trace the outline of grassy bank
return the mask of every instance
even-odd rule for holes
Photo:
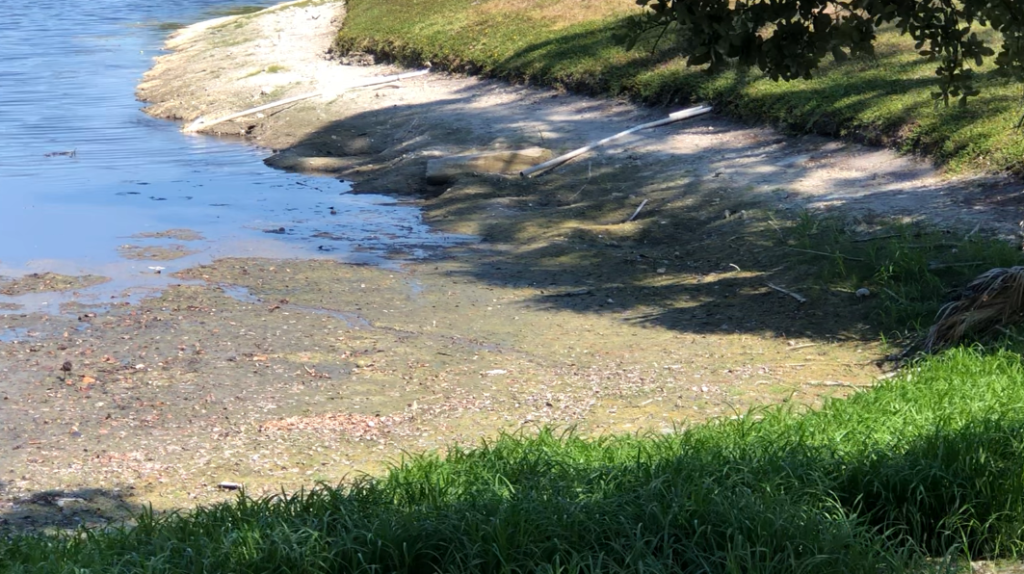
[[[571,436],[504,437],[476,451],[454,451],[443,459],[428,455],[409,458],[383,478],[362,481],[346,491],[324,488],[296,496],[250,500],[203,509],[186,516],[143,517],[136,528],[56,537],[16,536],[0,543],[0,570],[7,572],[514,572],[518,571],[781,572],[895,572],[928,570],[943,560],[1018,555],[1024,548],[1024,389],[1024,372],[1018,355],[957,350],[927,361],[895,380],[813,412],[773,408],[663,436],[620,437],[589,441]]]
[[[1013,128],[1021,112],[1020,87],[995,76],[989,66],[979,70],[981,94],[967,109],[937,107],[929,95],[934,89],[934,65],[917,56],[911,43],[890,31],[882,33],[877,57],[857,59],[841,65],[829,62],[815,80],[777,84],[755,72],[730,72],[712,77],[684,65],[666,41],[652,54],[650,40],[631,52],[623,49],[620,24],[636,9],[632,2],[616,0],[353,0],[347,3],[348,16],[336,42],[341,51],[363,50],[417,66],[427,61],[438,67],[564,88],[590,94],[623,95],[653,104],[677,104],[709,100],[726,113],[753,121],[767,121],[796,130],[842,136],[926,154],[949,166],[952,171],[1021,169],[1024,140]]]

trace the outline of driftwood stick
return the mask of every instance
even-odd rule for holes
[[[930,270],[944,269],[945,268],[967,266],[976,266],[984,263],[981,261],[972,261],[974,262],[952,263],[933,263],[928,265],[927,269]]]
[[[902,304],[906,305],[906,301],[901,297],[891,290],[887,288],[883,287],[882,290],[884,291],[895,299]]]
[[[856,261],[866,261],[862,258],[844,255],[840,253],[832,253],[821,251],[791,247],[786,248],[790,250],[815,254],[829,256],[837,256],[844,259]]]
[[[816,346],[819,344],[817,343],[808,343],[806,344],[802,344],[789,347],[786,350],[790,351],[800,349]]]
[[[792,297],[801,303],[805,303],[807,300],[804,296],[775,285],[769,282],[765,284],[770,288],[779,292],[783,293]]]
[[[632,222],[647,203],[649,201],[645,198],[632,214],[629,218],[626,219],[624,223]]]
[[[891,233],[882,235],[865,237],[852,239],[851,242],[854,243],[866,242],[884,239],[898,237],[904,235],[900,233]]]
[[[836,387],[864,388],[868,388],[874,386],[871,384],[859,384],[840,381],[823,381],[819,382],[811,381],[804,384],[811,386]]]
[[[663,119],[639,125],[592,143],[563,155],[521,171],[519,175],[525,179],[543,171],[551,169],[616,139],[644,129],[652,128],[712,112],[712,106],[703,105],[673,113]]]
[[[221,123],[260,112],[318,96],[333,93],[333,90],[323,89],[317,91],[294,96],[210,120],[201,117],[182,128],[185,133],[193,132]],[[408,78],[426,74],[430,70],[421,70],[399,74],[372,78],[350,84],[341,88],[338,93],[352,89],[390,83]]]

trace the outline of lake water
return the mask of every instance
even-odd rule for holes
[[[344,181],[276,172],[261,164],[268,152],[236,142],[181,134],[178,125],[146,116],[132,94],[137,83],[159,52],[169,22],[192,23],[243,3],[217,0],[18,0],[0,21],[0,277],[45,271],[73,274],[95,273],[113,278],[112,282],[80,293],[13,298],[0,296],[0,303],[16,303],[25,311],[52,309],[71,296],[87,302],[146,295],[174,281],[168,273],[222,256],[333,257],[352,262],[387,264],[396,252],[415,257],[458,238],[432,233],[421,221],[418,209],[382,196],[350,194]],[[125,254],[159,246],[196,253],[171,261],[139,260]],[[139,237],[178,227],[200,232],[202,241]]]

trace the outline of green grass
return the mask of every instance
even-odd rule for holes
[[[622,436],[591,440],[546,431],[535,437],[505,436],[476,450],[453,450],[445,459],[431,454],[411,456],[382,478],[361,480],[349,489],[318,488],[306,493],[218,505],[182,515],[143,516],[134,528],[43,536],[16,535],[0,542],[0,572],[93,572],[642,572],[882,572],[939,571],[943,565],[966,559],[1019,556],[1024,548],[1024,369],[1017,353],[984,354],[961,348],[923,362],[882,386],[804,413],[789,407],[770,408],[661,436]]]
[[[757,72],[732,71],[713,76],[685,66],[668,41],[652,53],[650,40],[632,52],[624,49],[620,25],[636,7],[617,0],[420,0],[351,0],[336,45],[341,51],[362,50],[413,65],[429,62],[442,68],[565,88],[587,94],[624,95],[647,103],[673,105],[709,100],[726,113],[751,121],[766,121],[795,130],[835,135],[927,154],[955,171],[1021,169],[1024,141],[1021,133],[1012,129],[1021,113],[1021,87],[993,74],[990,65],[977,70],[982,93],[967,109],[938,107],[932,100],[935,64],[917,56],[911,43],[890,30],[881,33],[877,57],[856,59],[840,65],[829,61],[813,81],[773,82]],[[999,42],[992,33],[985,34],[990,41]]]

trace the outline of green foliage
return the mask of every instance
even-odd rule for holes
[[[920,55],[937,62],[938,89],[932,96],[948,104],[951,97],[965,104],[968,98],[978,95],[971,66],[982,66],[985,58],[996,54],[977,33],[977,28],[989,25],[1003,35],[1003,44],[995,62],[1000,70],[1024,81],[1024,4],[1009,0],[805,0],[635,0],[649,10],[634,21],[634,38],[649,31],[676,25],[690,65],[708,65],[710,71],[718,71],[735,61],[742,67],[757,67],[775,80],[809,79],[827,55],[843,62],[850,55],[873,54],[877,26],[892,24],[902,33],[911,37]]]

